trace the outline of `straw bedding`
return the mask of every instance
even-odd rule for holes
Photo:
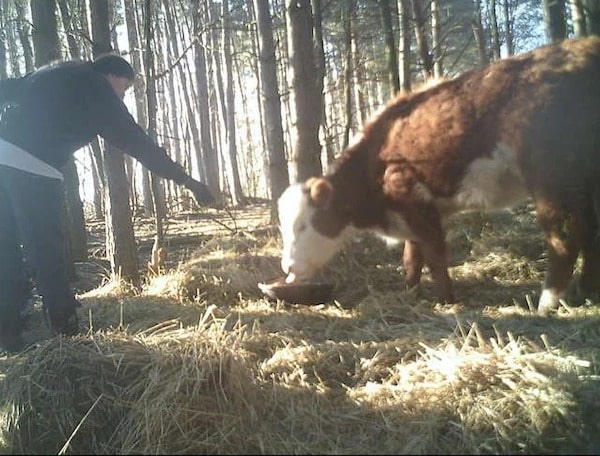
[[[592,302],[576,308],[566,301],[556,317],[540,317],[531,311],[545,266],[542,240],[528,206],[511,213],[461,216],[448,228],[453,262],[451,272],[463,301],[452,305],[435,304],[429,273],[420,292],[403,290],[399,247],[389,247],[369,236],[351,242],[322,273],[336,282],[335,301],[317,306],[289,305],[262,298],[255,284],[278,275],[279,242],[274,230],[217,235],[196,249],[193,257],[160,276],[149,278],[141,294],[113,282],[82,295],[82,317],[87,331],[73,338],[44,338],[21,354],[1,356],[0,453],[179,454],[286,453],[368,454],[531,453],[598,452],[600,441],[596,416],[600,410],[600,378],[597,361],[600,355],[600,312]]]

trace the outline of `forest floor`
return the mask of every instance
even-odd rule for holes
[[[0,453],[173,454],[298,454],[597,453],[600,448],[600,431],[596,417],[600,411],[600,306],[588,300],[580,306],[566,300],[555,315],[541,316],[534,311],[546,265],[543,241],[530,205],[492,214],[466,214],[455,217],[448,227],[451,273],[460,302],[453,304],[436,303],[431,278],[426,270],[421,290],[404,290],[401,245],[389,246],[370,234],[351,240],[321,274],[336,283],[332,301],[316,305],[293,305],[265,298],[256,285],[279,275],[280,240],[277,226],[270,224],[267,204],[257,204],[241,209],[180,214],[167,220],[165,242],[169,254],[164,270],[155,275],[147,270],[154,235],[152,218],[135,218],[135,232],[144,284],[136,291],[111,276],[104,254],[104,223],[88,220],[90,259],[76,264],[81,336],[53,338],[43,323],[39,301],[32,311],[26,337],[32,346],[17,355],[0,354]]]

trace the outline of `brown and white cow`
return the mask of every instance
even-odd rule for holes
[[[538,309],[542,313],[555,309],[570,284],[575,261],[581,251],[583,267],[578,287],[588,294],[600,292],[600,37],[589,37],[540,48],[528,53],[499,61],[422,91],[399,96],[364,127],[361,136],[343,152],[330,173],[288,187],[278,201],[283,244],[282,263],[288,282],[307,279],[328,262],[348,238],[364,231],[376,232],[385,237],[405,240],[404,259],[407,287],[420,283],[422,267],[428,264],[440,300],[450,302],[455,300],[448,269],[444,222],[449,215],[464,210],[488,210],[509,207],[531,197],[536,209],[538,221],[547,238],[548,264]]]

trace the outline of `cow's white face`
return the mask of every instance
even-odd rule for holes
[[[320,178],[312,180],[318,182],[312,186],[305,184],[293,184],[284,191],[278,201],[278,207],[283,246],[281,264],[283,270],[287,275],[286,281],[291,282],[308,279],[317,273],[333,256],[342,246],[345,240],[353,231],[352,227],[342,220],[330,206],[333,189],[325,179]]]

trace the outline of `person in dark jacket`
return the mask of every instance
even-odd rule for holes
[[[207,187],[187,174],[181,165],[170,159],[164,148],[157,145],[134,120],[122,100],[126,90],[132,85],[135,74],[130,64],[119,55],[106,55],[90,62],[66,62],[45,66],[19,79],[0,81],[0,102],[2,109],[0,116],[0,349],[17,350],[24,346],[22,335],[25,320],[20,311],[28,299],[30,287],[26,263],[34,275],[33,280],[42,300],[52,332],[73,335],[79,330],[76,309],[78,305],[67,276],[63,214],[64,187],[61,169],[75,151],[100,136],[127,154],[133,156],[155,174],[184,186],[190,191],[200,205],[212,205],[215,200]]]

